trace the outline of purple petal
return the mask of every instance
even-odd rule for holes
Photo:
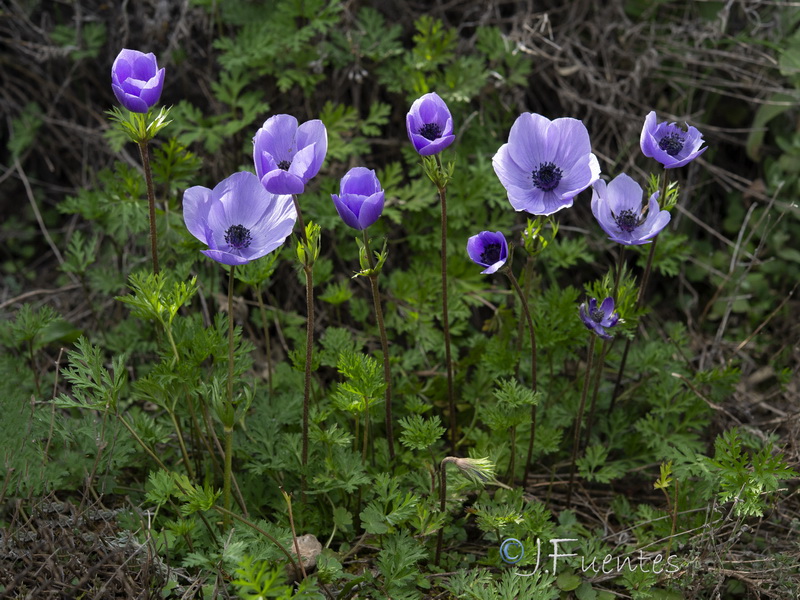
[[[183,198],[183,211],[184,221],[191,234],[201,242],[208,244],[207,230],[208,224],[208,215],[212,202],[212,190],[201,186],[195,186],[185,190]]]
[[[219,250],[210,250],[201,250],[202,253],[218,262],[231,266],[247,264],[250,260],[250,259],[227,252]]]
[[[550,120],[540,114],[524,113],[516,119],[509,133],[509,155],[520,168],[530,173],[542,163],[553,160],[547,144],[547,132],[551,124]]]
[[[276,169],[265,174],[261,180],[262,184],[268,192],[281,195],[290,194],[302,194],[304,190],[304,183],[302,179],[286,171],[280,169]]]
[[[269,153],[277,163],[283,161],[292,162],[295,154],[295,137],[298,127],[296,118],[285,113],[273,116],[266,120],[256,135],[255,146],[257,151]]]
[[[307,181],[315,176],[319,171],[324,161],[328,149],[327,131],[321,120],[311,120],[299,125],[296,136],[296,143],[298,148],[302,148],[313,145],[314,149],[313,159],[309,163],[304,179]]]
[[[361,227],[358,218],[350,208],[338,195],[332,193],[331,197],[335,207],[342,221],[348,226],[354,229],[361,230]]]

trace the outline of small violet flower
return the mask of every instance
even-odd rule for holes
[[[416,151],[423,156],[436,155],[450,145],[454,140],[452,116],[446,104],[437,94],[432,92],[422,96],[413,103],[406,119],[408,137],[413,144]]]
[[[494,170],[507,192],[509,201],[516,210],[538,215],[550,215],[562,209],[572,206],[574,197],[599,179],[600,169],[596,156],[592,153],[588,131],[580,120],[569,118],[559,118],[552,121],[541,115],[533,113],[524,113],[517,118],[510,131],[508,143],[501,146],[492,160]]]
[[[346,225],[358,230],[364,230],[375,222],[381,215],[384,205],[384,192],[374,171],[363,167],[355,167],[347,172],[340,182],[340,195],[331,194],[335,208]]]
[[[183,201],[184,221],[189,231],[199,240],[208,245],[209,249],[200,251],[209,257],[226,265],[241,265],[261,257],[278,248],[292,232],[297,216],[292,198],[288,195],[274,195],[266,191],[256,176],[248,172],[238,172],[220,182],[213,190],[200,186],[191,187],[185,191]]]
[[[658,198],[660,192],[655,192],[650,198],[647,205],[643,205],[643,190],[633,179],[623,173],[607,184],[601,179],[593,184],[593,194],[591,204],[592,212],[603,230],[608,234],[611,240],[626,245],[640,245],[647,244],[666,227],[670,220],[669,211],[659,209]]]
[[[274,194],[300,194],[304,192],[305,184],[319,172],[327,152],[327,131],[321,120],[310,120],[299,126],[296,117],[284,114],[279,114],[269,118],[257,132],[254,139],[254,160],[256,173],[267,191]]]
[[[685,131],[674,123],[662,122],[657,123],[655,110],[647,114],[641,134],[640,144],[643,154],[658,161],[666,168],[677,168],[685,165],[707,150],[708,146],[701,148],[704,142],[702,135],[696,128],[687,125],[689,131]]]
[[[612,328],[618,323],[619,319],[618,313],[614,312],[614,300],[610,297],[606,297],[599,307],[595,298],[590,298],[587,309],[586,303],[581,304],[579,310],[581,318],[587,328],[595,333],[603,339],[610,339],[613,337],[606,332],[606,328]]]
[[[149,109],[157,103],[161,95],[164,81],[165,69],[158,69],[157,60],[153,53],[145,54],[136,50],[122,49],[113,63],[111,72],[112,84],[112,89],[118,101],[128,110],[138,113],[147,113]]]
[[[485,231],[469,238],[467,245],[467,251],[470,258],[477,264],[486,268],[481,274],[492,274],[499,270],[506,262],[508,258],[508,246],[504,235],[500,232],[493,232]]]

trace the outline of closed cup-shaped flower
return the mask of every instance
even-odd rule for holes
[[[346,225],[358,230],[364,230],[375,222],[381,215],[384,205],[384,192],[374,171],[363,167],[355,167],[346,173],[340,183],[340,195],[332,194],[331,198],[338,213]]]
[[[683,166],[704,152],[708,147],[701,148],[704,142],[702,134],[695,127],[686,125],[689,130],[685,131],[674,123],[656,122],[656,113],[652,110],[646,117],[641,134],[640,143],[641,149],[645,156],[655,159],[666,168],[675,168]]]
[[[589,299],[588,307],[586,303],[581,304],[579,308],[579,314],[585,326],[603,339],[610,339],[613,337],[605,330],[615,327],[619,320],[619,314],[614,312],[615,304],[613,298],[607,296],[599,306],[595,298]]]
[[[291,195],[275,195],[266,191],[256,176],[248,172],[239,172],[220,182],[213,190],[200,186],[191,187],[185,191],[183,201],[184,221],[191,234],[210,248],[202,253],[219,262],[228,265],[241,265],[261,257],[278,248],[292,232],[297,216]]]
[[[431,92],[420,97],[412,105],[406,119],[407,130],[408,136],[416,151],[423,156],[436,155],[450,145],[454,140],[452,116],[445,102],[435,93]]]
[[[485,231],[469,238],[467,246],[467,251],[471,260],[477,264],[487,268],[482,271],[482,274],[492,274],[499,270],[506,262],[508,258],[508,246],[504,235],[500,232],[493,232]]]
[[[147,113],[149,109],[157,103],[161,95],[164,81],[165,69],[159,69],[155,55],[151,53],[145,54],[136,50],[122,49],[116,58],[112,66],[112,89],[119,102],[128,110],[138,113]]]
[[[276,194],[300,194],[304,192],[305,184],[319,172],[327,152],[327,131],[321,120],[311,120],[299,125],[295,117],[285,114],[280,114],[269,118],[258,131],[254,139],[254,160],[256,173],[267,191]]]
[[[593,194],[591,204],[592,212],[603,230],[608,234],[611,240],[626,245],[642,245],[648,243],[666,227],[670,220],[669,211],[659,209],[658,198],[660,192],[656,192],[650,197],[647,205],[643,205],[643,190],[633,179],[623,173],[607,184],[602,180],[598,180],[593,186]]]
[[[516,210],[538,215],[549,215],[573,205],[573,198],[599,178],[600,170],[599,164],[591,149],[588,131],[581,121],[570,118],[560,118],[552,121],[539,114],[525,113],[517,118],[510,131],[508,143],[501,146],[492,161],[495,172],[507,191],[509,201]]]

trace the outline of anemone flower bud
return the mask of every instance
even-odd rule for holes
[[[642,245],[648,243],[665,228],[671,219],[668,211],[659,209],[658,198],[660,192],[656,192],[650,197],[647,205],[643,205],[643,190],[633,179],[623,173],[607,184],[602,179],[594,183],[591,205],[592,212],[603,230],[608,234],[611,240],[626,245]]]
[[[481,266],[487,267],[481,274],[492,274],[499,270],[506,262],[508,258],[508,246],[504,235],[500,232],[493,232],[485,231],[469,238],[467,246],[467,252],[472,261]]]
[[[643,154],[658,161],[666,168],[677,168],[685,165],[707,150],[708,146],[701,148],[704,142],[702,134],[694,127],[687,125],[688,131],[684,131],[674,123],[669,123],[665,121],[656,123],[656,111],[651,111],[646,117],[640,139],[640,144]]]
[[[112,66],[112,89],[119,102],[128,110],[138,113],[147,113],[149,109],[157,103],[161,95],[164,81],[165,69],[158,69],[157,59],[153,53],[145,54],[136,50],[122,49],[116,58]]]
[[[213,190],[200,186],[191,187],[185,191],[183,201],[184,221],[191,234],[210,248],[202,253],[221,263],[229,265],[242,265],[259,258],[278,248],[292,232],[297,216],[292,198],[288,195],[274,195],[265,190],[256,176],[248,172],[240,172],[232,175],[218,184]]]
[[[452,116],[445,102],[436,93],[432,92],[420,97],[413,103],[406,117],[407,133],[416,151],[422,156],[436,155],[450,145],[454,140]]]
[[[569,118],[559,118],[552,121],[541,115],[533,113],[524,113],[517,118],[511,129],[508,142],[500,147],[492,160],[494,170],[507,192],[509,201],[516,210],[536,215],[548,215],[572,206],[574,197],[587,188],[599,178],[600,168],[596,156],[592,153],[588,131],[580,120]]]
[[[321,120],[311,120],[299,125],[295,117],[285,114],[279,114],[267,119],[254,138],[254,160],[256,173],[267,191],[274,194],[300,194],[304,192],[305,184],[319,172],[327,152],[327,131]]]
[[[338,213],[346,225],[358,230],[364,230],[375,222],[381,215],[384,205],[384,193],[374,170],[363,167],[355,167],[347,172],[340,182],[340,195],[332,194],[331,198]]]
[[[614,312],[615,304],[613,298],[607,296],[599,306],[595,297],[589,300],[588,306],[584,303],[580,305],[579,310],[580,316],[585,326],[603,339],[610,339],[613,337],[605,330],[615,327],[619,320],[619,314]]]

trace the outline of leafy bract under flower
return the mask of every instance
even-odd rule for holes
[[[319,172],[327,152],[327,131],[321,120],[310,120],[298,126],[297,119],[290,115],[280,114],[269,118],[258,131],[254,139],[254,159],[256,174],[267,191],[276,194],[300,194],[304,192],[305,184]]]
[[[702,134],[695,127],[687,125],[688,130],[685,131],[674,123],[662,122],[656,122],[656,111],[651,111],[646,117],[640,139],[640,144],[643,154],[658,161],[666,168],[675,168],[683,166],[704,152],[708,147],[701,148],[704,142]]]
[[[467,246],[467,251],[471,260],[477,264],[487,268],[481,272],[484,274],[492,274],[499,270],[506,262],[508,258],[508,246],[504,235],[500,232],[493,232],[485,231],[469,238]]]
[[[200,186],[191,187],[184,192],[183,207],[185,224],[194,237],[208,245],[209,249],[201,251],[216,261],[229,265],[241,265],[261,257],[278,248],[292,232],[297,216],[291,195],[275,195],[266,191],[256,176],[248,172],[240,172],[229,177],[218,184],[213,190]]]
[[[573,198],[599,178],[600,168],[596,156],[592,154],[588,132],[581,121],[570,118],[560,118],[552,121],[541,115],[533,113],[524,113],[518,117],[511,129],[508,142],[499,148],[492,161],[495,172],[507,191],[509,201],[516,210],[538,215],[549,215],[573,205]]]
[[[340,183],[340,195],[331,194],[335,208],[346,225],[358,230],[364,230],[375,222],[381,215],[384,205],[384,193],[374,170],[363,167],[355,167],[346,173]]]
[[[112,89],[118,101],[128,110],[139,113],[147,113],[149,109],[157,103],[161,95],[164,81],[165,69],[158,69],[157,60],[153,53],[145,54],[136,50],[122,49],[113,63],[111,72],[112,84]]]
[[[408,137],[413,144],[416,151],[423,156],[429,156],[439,153],[451,144],[454,140],[452,116],[445,102],[436,93],[432,92],[422,96],[413,103],[407,115],[406,121]]]
[[[585,326],[603,339],[610,339],[613,337],[605,330],[612,328],[618,323],[619,319],[618,313],[614,312],[615,304],[613,298],[608,297],[603,300],[599,307],[596,298],[591,298],[588,303],[588,308],[586,303],[581,304],[579,308],[579,314]]]
[[[593,184],[593,192],[591,204],[592,212],[603,230],[608,234],[611,240],[626,245],[642,245],[648,243],[665,228],[671,219],[668,211],[659,209],[658,198],[660,192],[655,192],[650,198],[646,207],[643,203],[643,190],[633,179],[623,173],[607,184],[601,179]]]

